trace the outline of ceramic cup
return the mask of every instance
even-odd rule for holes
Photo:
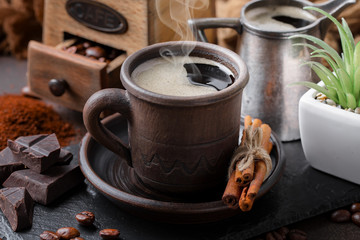
[[[151,45],[140,50],[129,56],[124,62],[121,69],[121,81],[126,90],[118,89],[104,89],[97,92],[89,98],[84,108],[83,115],[85,127],[94,139],[127,161],[128,165],[134,168],[135,173],[145,186],[152,190],[168,194],[183,194],[196,193],[212,189],[224,184],[227,170],[231,156],[239,140],[239,134],[242,92],[248,81],[248,73],[246,65],[240,57],[232,51],[213,44],[196,42],[168,42]],[[221,91],[201,96],[183,97],[158,94],[144,89],[135,84],[131,78],[131,74],[136,67],[148,60],[161,57],[159,51],[165,47],[172,46],[173,54],[181,56],[183,47],[187,48],[196,44],[190,55],[213,60],[222,64],[230,70],[235,78],[234,83]],[[102,125],[99,116],[104,109],[108,109],[118,112],[128,120],[129,145],[126,145]]]

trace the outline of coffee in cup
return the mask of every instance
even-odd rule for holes
[[[231,71],[219,63],[205,58],[181,56],[177,56],[170,59],[166,58],[158,58],[147,61],[138,66],[131,75],[131,77],[137,85],[147,90],[161,94],[176,96],[195,96],[213,93],[219,90],[211,86],[205,86],[195,85],[189,81],[184,64],[193,64],[194,68],[196,68],[196,64],[205,64],[217,67],[226,74],[231,75]]]

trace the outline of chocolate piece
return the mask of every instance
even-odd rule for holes
[[[34,205],[33,200],[29,194],[24,187],[17,187],[13,188],[5,188],[0,190],[0,207],[10,224],[12,229],[16,231],[22,230],[31,227],[32,223],[33,215],[33,207]]]
[[[24,165],[36,172],[41,173],[48,169],[49,167],[53,165],[59,160],[60,146],[55,134],[49,135],[38,135],[22,137],[17,138],[16,141],[8,140],[8,146]]]
[[[25,167],[22,163],[22,162],[18,160],[18,159],[8,147],[5,148],[5,149],[0,152],[0,184],[2,185],[5,180],[9,177],[11,173],[15,171],[24,169]]]
[[[57,161],[56,165],[68,165],[71,161],[73,157],[73,154],[70,152],[64,149],[61,149],[59,156],[58,163]]]
[[[84,177],[83,176],[78,165],[79,164],[72,164],[68,165],[60,166],[55,166],[51,168],[47,171],[42,174],[37,173],[29,169],[17,171],[11,174],[9,178],[5,181],[3,185],[7,187],[26,187],[29,193],[36,202],[46,205],[50,203],[69,190],[74,187],[83,182]]]

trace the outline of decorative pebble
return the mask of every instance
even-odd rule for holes
[[[351,112],[358,114],[360,114],[360,107],[358,107],[354,109],[349,108],[345,108],[345,109],[341,107],[341,105],[334,103],[336,102],[332,100],[322,93],[318,92],[316,92],[315,97],[315,99],[319,101],[328,105],[336,107],[340,109],[342,109],[346,111]]]
[[[325,100],[326,104],[333,106],[336,106],[336,104],[333,100],[329,99],[327,99]]]
[[[327,99],[327,96],[321,93],[317,93],[319,94],[316,94],[316,99],[320,101],[323,101]]]

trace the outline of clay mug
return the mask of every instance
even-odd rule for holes
[[[94,139],[127,161],[128,165],[133,168],[137,176],[148,189],[170,195],[196,193],[213,189],[225,183],[228,164],[234,149],[238,145],[241,110],[242,91],[248,81],[248,72],[245,64],[238,54],[214,44],[186,41],[181,42],[168,42],[155,44],[144,48],[130,55],[123,63],[120,75],[122,83],[126,90],[118,89],[103,89],[93,94],[88,100],[84,108],[83,115],[85,127]],[[135,84],[130,76],[136,67],[148,60],[160,57],[160,49],[171,46],[174,55],[183,55],[181,48],[188,48],[194,45],[195,47],[189,55],[213,60],[222,64],[230,70],[235,78],[234,84],[220,91],[202,96],[182,97],[158,94],[144,89]],[[120,113],[128,122],[129,145],[126,145],[117,137],[101,124],[99,114],[107,108]]]

